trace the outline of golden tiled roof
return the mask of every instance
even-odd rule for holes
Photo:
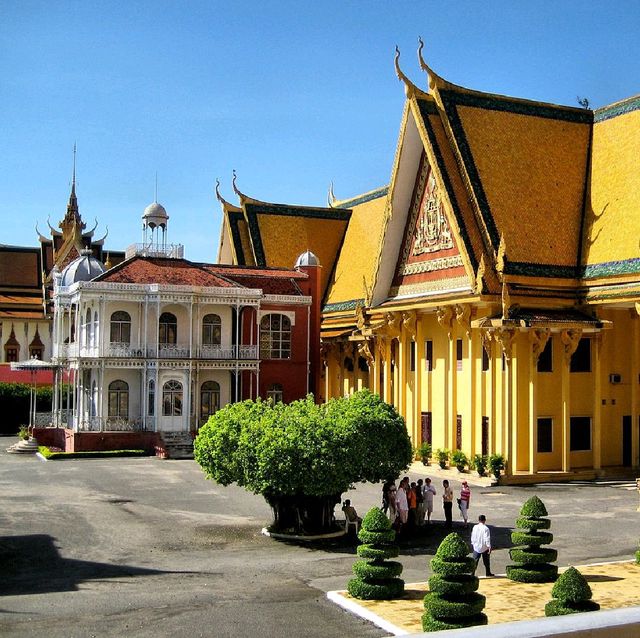
[[[606,117],[607,110],[597,111],[593,132],[591,177],[585,215],[585,230],[582,265],[586,266],[639,258],[638,241],[640,234],[640,190],[638,186],[640,166],[640,110],[630,110],[612,117]]]
[[[364,197],[345,201],[345,203],[364,200],[352,207],[352,213],[326,297],[326,304],[330,305],[367,297],[370,290],[377,262],[380,236],[383,227],[387,188],[368,193],[372,199]]]

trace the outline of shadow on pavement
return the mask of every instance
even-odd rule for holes
[[[154,575],[168,572],[125,565],[118,565],[80,560],[63,558],[54,544],[55,539],[48,535],[0,536],[0,595],[26,595],[52,592],[75,591],[79,583],[90,580]]]

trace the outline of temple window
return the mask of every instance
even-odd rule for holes
[[[108,414],[109,418],[128,418],[129,408],[129,388],[127,383],[121,380],[117,380],[110,383],[108,389]]]
[[[44,345],[41,340],[37,326],[36,331],[34,336],[29,346],[29,354],[30,358],[36,358],[42,360],[44,353]]]
[[[489,355],[484,347],[482,347],[482,372],[486,372],[489,370],[490,362]]]
[[[548,453],[553,451],[553,419],[549,417],[541,417],[537,419],[537,453]]]
[[[203,318],[202,329],[202,345],[221,345],[221,319],[219,315],[215,314],[208,314]]]
[[[220,406],[220,384],[214,381],[207,381],[201,385],[200,400],[200,417],[202,422],[204,422],[213,414],[219,410]]]
[[[575,351],[571,356],[570,367],[570,372],[591,372],[591,340],[588,338],[581,338]]]
[[[456,339],[456,367],[457,371],[462,371],[463,367],[463,343],[462,339]]]
[[[433,340],[425,340],[425,371],[430,372],[433,370]]]
[[[570,451],[587,451],[591,450],[591,418],[584,416],[572,416],[570,419]]]
[[[552,338],[549,338],[545,346],[538,359],[537,366],[537,372],[553,372],[553,357]]]
[[[416,345],[415,341],[411,341],[410,344],[410,370],[411,372],[415,372],[416,366]]]
[[[267,391],[267,399],[269,399],[274,403],[283,402],[283,387],[280,383],[275,383],[270,385]]]
[[[183,389],[182,384],[175,380],[170,380],[165,383],[163,387],[163,416],[182,416]]]
[[[159,343],[163,345],[175,345],[177,342],[177,319],[175,315],[168,312],[166,312],[161,314],[159,321]]]
[[[18,358],[19,348],[15,347],[9,347],[5,347],[5,358],[6,362],[17,362]]]
[[[112,313],[110,321],[110,343],[117,343],[130,344],[131,332],[131,318],[128,312],[122,311],[117,311]]]
[[[265,315],[260,322],[260,356],[264,359],[289,359],[291,356],[291,323],[289,318],[285,315],[273,313]]]

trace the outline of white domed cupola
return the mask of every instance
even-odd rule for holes
[[[314,253],[308,250],[298,257],[295,264],[295,268],[312,266],[315,267],[320,265],[319,261],[317,257]]]
[[[101,274],[105,272],[106,268],[102,262],[93,256],[90,249],[85,249],[81,251],[81,256],[76,259],[67,265],[59,276],[60,286],[67,287],[79,281],[89,281]]]
[[[164,207],[156,201],[145,208],[142,216],[143,228],[143,244],[149,248],[154,249],[162,249],[166,248],[167,236],[167,230],[169,217]]]

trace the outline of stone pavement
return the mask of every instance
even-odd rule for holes
[[[544,606],[550,600],[553,583],[539,584],[516,583],[503,576],[493,578],[480,578],[479,592],[485,595],[487,599],[485,610],[490,624],[502,623],[544,617]],[[599,603],[602,609],[614,609],[640,605],[640,566],[631,561],[577,567],[588,581],[593,593],[593,600]],[[389,630],[393,626],[398,629],[392,633],[398,635],[418,633],[422,631],[421,618],[424,611],[423,599],[428,587],[427,582],[407,584],[403,598],[390,601],[362,601],[353,598],[343,591],[337,592],[348,604],[349,608],[358,615],[358,608],[372,613],[380,619],[380,624]]]

